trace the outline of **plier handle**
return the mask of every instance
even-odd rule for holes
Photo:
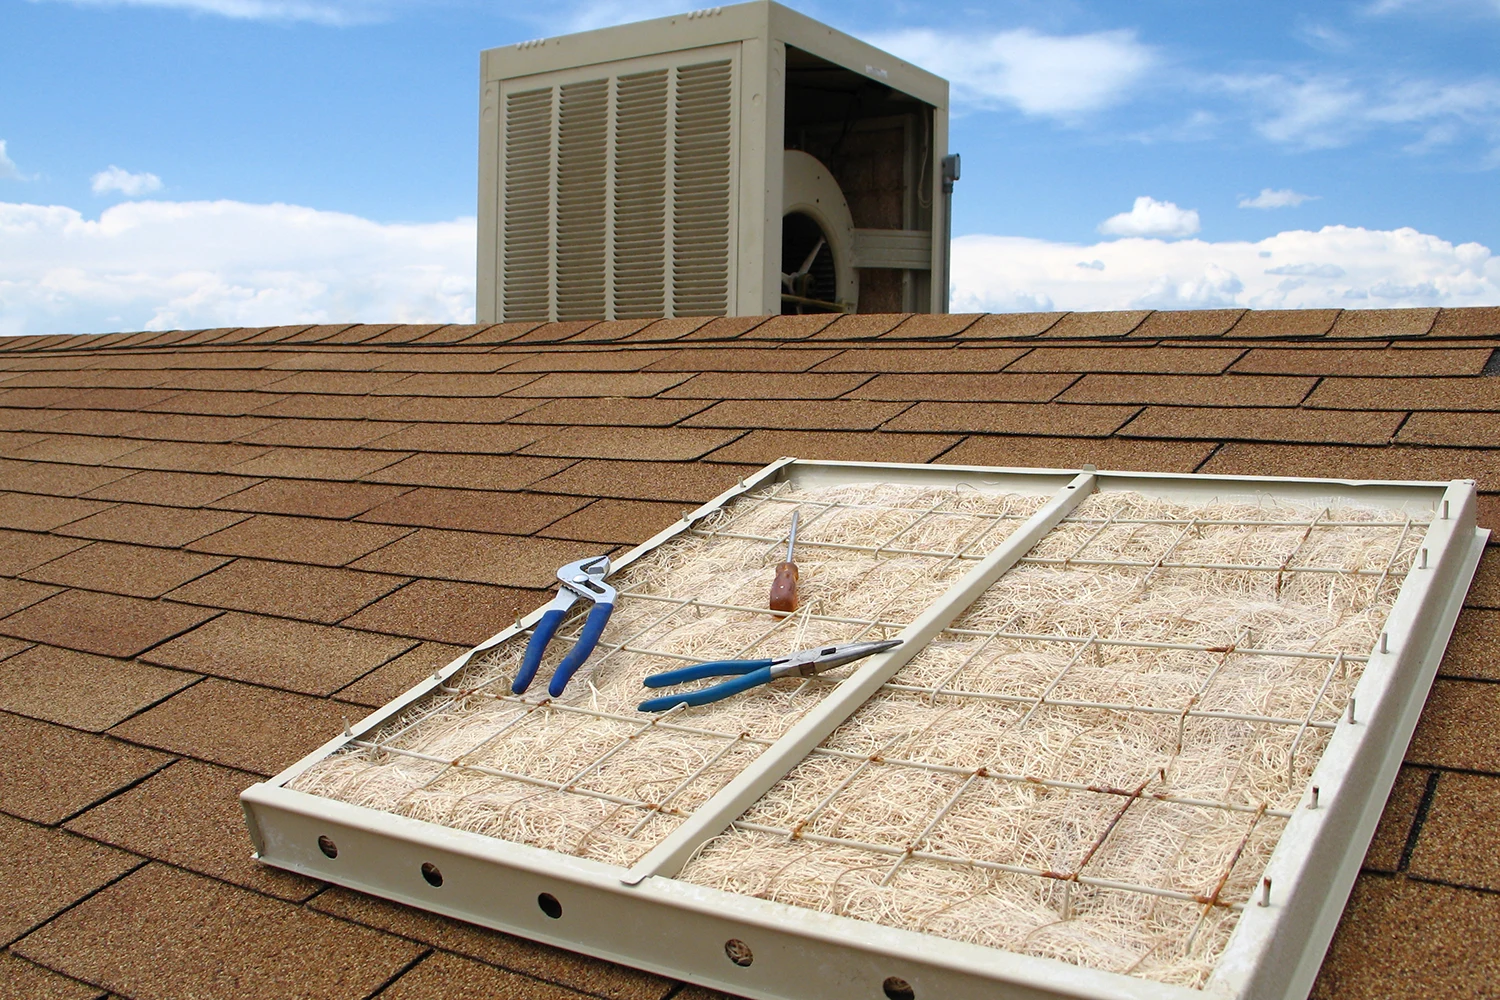
[[[602,582],[610,569],[610,560],[606,555],[579,560],[559,568],[557,575],[560,585],[557,595],[549,604],[536,625],[525,651],[521,667],[512,685],[512,692],[518,695],[526,691],[534,679],[546,649],[567,614],[578,600],[586,599],[594,603],[572,649],[559,663],[549,683],[548,692],[554,698],[560,696],[573,675],[593,651],[612,612],[616,597],[616,589]]]
[[[901,645],[902,639],[838,644],[801,651],[777,658],[714,661],[696,664],[643,678],[646,687],[657,688],[716,676],[730,676],[734,679],[694,691],[667,695],[647,700],[638,706],[639,711],[659,712],[681,705],[698,706],[715,702],[776,679],[791,676],[812,676],[845,664]]]

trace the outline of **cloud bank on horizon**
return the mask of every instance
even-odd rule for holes
[[[332,322],[473,322],[476,224],[473,218],[422,224],[384,224],[347,214],[281,204],[257,205],[231,201],[194,202],[132,201],[109,207],[94,221],[71,208],[0,203],[0,240],[9,259],[0,282],[0,334],[153,330]],[[1500,260],[1477,242],[1457,245],[1411,229],[1382,231],[1332,225],[1316,231],[1291,230],[1257,241],[1213,241],[1145,235],[1081,244],[1009,236],[971,235],[954,241],[954,311],[1008,311],[1245,306],[1254,308],[1448,306],[1500,303]]]

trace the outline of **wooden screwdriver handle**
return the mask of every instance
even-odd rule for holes
[[[795,562],[783,562],[777,565],[770,593],[769,606],[773,611],[792,612],[797,608],[797,586],[799,573]]]

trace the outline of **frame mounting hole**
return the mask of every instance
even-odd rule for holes
[[[422,864],[421,869],[422,876],[426,882],[435,887],[439,887],[443,885],[444,880],[441,871],[433,863],[427,862]]]
[[[562,916],[563,910],[561,903],[552,894],[543,892],[538,896],[537,901],[540,908],[545,915],[553,919],[558,919]]]
[[[316,841],[320,850],[326,857],[333,859],[338,856],[338,848],[334,841],[326,835],[320,835]]]
[[[901,978],[892,976],[885,979],[882,985],[884,994],[890,1000],[915,1000],[915,992],[908,982]]]
[[[732,938],[725,942],[724,948],[726,956],[736,965],[742,967],[749,967],[753,961],[753,953],[750,947],[741,940]]]

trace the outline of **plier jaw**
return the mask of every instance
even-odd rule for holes
[[[528,642],[521,667],[512,686],[513,693],[520,695],[528,689],[535,676],[547,647],[566,615],[580,599],[590,600],[593,605],[572,650],[561,660],[547,688],[553,698],[561,695],[571,677],[593,651],[613,609],[617,591],[602,581],[610,569],[610,561],[607,555],[578,560],[560,567],[557,572],[560,587],[557,594],[544,610]]]

